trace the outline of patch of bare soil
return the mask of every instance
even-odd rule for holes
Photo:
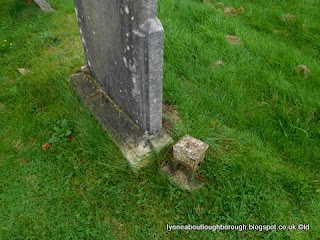
[[[203,3],[207,5],[213,9],[217,11],[223,11],[223,13],[229,16],[235,17],[244,13],[245,11],[246,10],[242,7],[236,8],[230,6],[226,6],[225,4],[221,2],[211,3],[211,1],[209,0],[203,0]]]
[[[290,13],[282,15],[283,20],[286,21],[291,21],[296,19],[296,16],[292,14],[288,14]]]
[[[237,8],[229,7],[225,7],[224,9],[224,13],[227,15],[234,17],[244,13],[245,9],[243,7]]]
[[[226,35],[225,37],[228,42],[234,45],[239,45],[243,44],[243,42],[241,38],[233,35]]]
[[[305,75],[303,76],[307,77],[311,75],[311,71],[306,65],[302,64],[296,67],[296,72],[298,72],[300,74]]]

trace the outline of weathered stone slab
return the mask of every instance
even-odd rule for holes
[[[160,131],[162,126],[162,80],[163,58],[163,28],[157,16],[157,0],[97,0],[93,1],[81,0],[75,0],[77,15],[88,68],[94,79],[100,83],[107,95],[111,97],[140,128],[142,130],[151,134]]]
[[[54,9],[52,9],[52,7],[44,0],[34,0],[35,3],[44,11],[54,11]]]
[[[154,134],[150,134],[146,133],[123,111],[121,109],[106,93],[103,88],[103,86],[96,82],[89,73],[81,72],[71,76],[71,82],[74,89],[84,102],[90,111],[109,134],[109,135],[119,147],[125,157],[130,163],[133,168],[137,169],[145,165],[148,161],[148,157],[154,152],[158,152],[164,147],[172,143],[172,139],[164,131],[160,131]]]

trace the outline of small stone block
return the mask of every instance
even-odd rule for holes
[[[205,156],[206,152],[209,147],[209,145],[199,140],[188,135],[186,135],[179,141],[173,146],[173,154],[174,160],[173,165],[175,169],[178,164],[185,166],[189,171],[189,177],[192,178],[197,167],[203,160]]]

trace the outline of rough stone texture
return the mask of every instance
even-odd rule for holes
[[[203,182],[199,181],[196,179],[192,179],[192,181],[190,181],[190,177],[182,170],[184,169],[178,169],[174,171],[172,171],[172,167],[168,161],[161,166],[161,170],[168,175],[171,180],[179,187],[184,190],[191,191],[196,190],[202,187],[204,184]]]
[[[35,3],[44,11],[54,11],[48,3],[44,0],[34,0]]]
[[[173,142],[170,136],[166,134],[163,130],[151,135],[146,133],[129,117],[119,107],[105,92],[102,85],[98,83],[93,79],[91,74],[86,72],[86,69],[81,68],[83,72],[75,74],[71,76],[71,82],[74,89],[84,102],[90,111],[109,134],[109,135],[119,147],[125,157],[130,163],[134,170],[143,166],[147,163],[152,152],[158,152],[163,148]]]
[[[186,135],[178,142],[173,146],[173,156],[174,158],[173,163],[173,167],[176,171],[179,164],[183,166],[188,170],[188,174],[190,178],[190,179],[194,177],[194,174],[198,165],[202,162],[205,156],[206,152],[209,147],[209,145],[203,142],[188,135]]]
[[[88,68],[94,77],[103,87],[106,92],[127,114],[133,121],[137,123],[142,130],[150,133],[154,133],[161,130],[162,122],[162,80],[163,58],[163,28],[157,16],[157,0],[97,0],[93,1],[79,0],[75,0],[77,15]]]

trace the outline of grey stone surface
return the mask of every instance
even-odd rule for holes
[[[44,11],[54,11],[48,3],[44,0],[34,0],[35,3]]]
[[[201,141],[188,135],[186,135],[173,146],[173,170],[177,170],[178,165],[182,165],[183,166],[188,170],[188,174],[191,180],[193,178],[197,167],[203,160],[205,156],[206,152],[209,147],[209,145]]]
[[[169,163],[165,163],[161,168],[161,170],[165,172],[173,181],[177,186],[184,190],[191,191],[197,190],[201,188],[204,184],[203,182],[196,179],[194,179],[190,180],[190,178],[183,169],[178,169],[174,171],[173,172],[172,167]]]
[[[93,1],[81,0],[75,0],[77,15],[88,68],[94,77],[103,87],[105,91],[126,113],[142,130],[152,134],[161,130],[162,124],[162,80],[163,58],[163,28],[157,16],[157,0],[97,0]]]

